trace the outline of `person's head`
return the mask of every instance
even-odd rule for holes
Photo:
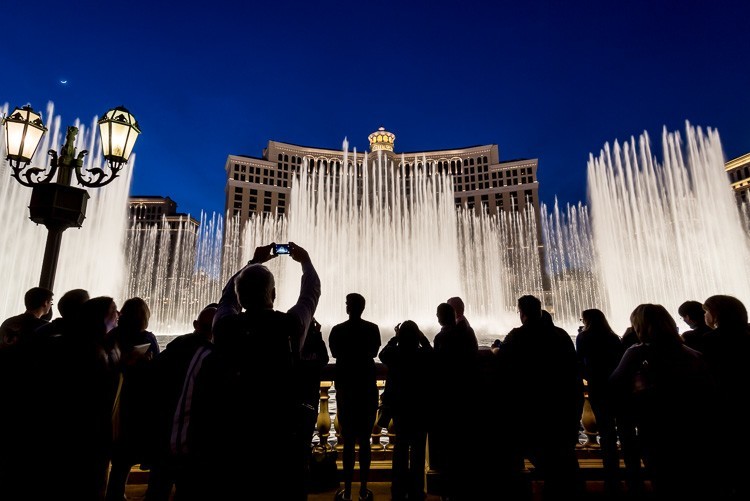
[[[463,300],[459,297],[450,297],[446,302],[454,308],[455,314],[458,319],[464,315],[464,308],[465,308]]]
[[[678,313],[684,322],[692,329],[705,324],[704,317],[704,311],[703,306],[699,301],[690,300],[681,304],[678,308]]]
[[[203,335],[206,339],[211,340],[212,338],[212,325],[215,314],[217,310],[217,304],[213,303],[208,305],[201,311],[193,322],[194,332]]]
[[[598,309],[586,309],[581,314],[581,321],[583,322],[584,330],[600,331],[605,332],[613,332],[608,322],[604,313]]]
[[[346,295],[346,311],[349,316],[355,318],[360,318],[365,308],[365,298],[361,295],[357,293],[351,293]]]
[[[141,297],[133,297],[124,302],[120,310],[118,326],[124,329],[138,332],[145,331],[148,327],[150,316],[150,310],[146,302]]]
[[[84,303],[81,310],[83,323],[89,335],[98,340],[117,325],[118,321],[118,312],[116,304],[112,298],[107,296],[98,296],[90,299]]]
[[[438,305],[436,314],[438,321],[441,326],[451,326],[456,324],[456,316],[454,308],[450,304],[446,303],[442,303]]]
[[[58,310],[62,318],[74,318],[80,314],[83,304],[90,299],[89,294],[85,289],[72,289],[61,296],[58,302]]]
[[[705,323],[714,329],[720,327],[727,330],[733,330],[737,329],[742,330],[747,329],[748,319],[748,314],[746,308],[742,302],[733,296],[723,295],[715,295],[706,299],[703,305],[705,313]]]
[[[260,264],[254,264],[244,268],[235,280],[235,289],[240,303],[242,307],[248,310],[255,310],[272,308],[276,297],[275,284],[274,276],[268,268]]]
[[[415,351],[419,346],[419,341],[422,334],[416,323],[408,319],[401,324],[397,334],[398,343],[401,349],[409,351]]]
[[[33,287],[26,292],[24,296],[24,304],[27,311],[36,313],[40,313],[40,315],[46,315],[51,310],[53,293],[51,290],[41,287]]]
[[[682,342],[677,326],[674,320],[667,310],[662,305],[654,304],[641,304],[636,307],[631,314],[630,319],[631,324],[641,342],[659,346],[663,346],[671,344],[681,344]]]
[[[517,302],[518,310],[521,321],[524,323],[528,320],[537,320],[541,319],[541,314],[542,310],[541,306],[541,302],[537,297],[530,295],[524,295],[519,298]]]

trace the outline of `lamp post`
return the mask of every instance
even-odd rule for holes
[[[44,224],[48,231],[39,286],[53,290],[60,247],[63,231],[70,227],[80,227],[85,219],[86,206],[89,196],[87,190],[71,186],[73,173],[79,185],[92,188],[104,186],[114,180],[127,162],[140,131],[138,123],[130,112],[122,106],[108,111],[98,122],[103,152],[109,168],[105,170],[99,167],[82,169],[83,159],[89,151],[83,150],[77,153],[74,145],[78,127],[67,126],[65,141],[59,153],[54,150],[47,151],[51,161],[48,169],[28,166],[47,128],[43,124],[41,116],[27,105],[16,109],[2,120],[6,130],[7,159],[12,170],[11,174],[20,184],[33,188],[29,207],[31,220],[38,224]],[[51,182],[56,173],[56,182]]]

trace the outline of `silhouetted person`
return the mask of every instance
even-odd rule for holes
[[[605,479],[605,491],[612,497],[619,491],[619,454],[617,443],[616,409],[609,385],[609,377],[617,366],[624,352],[620,338],[612,330],[603,312],[597,309],[589,309],[582,312],[583,329],[576,337],[576,350],[583,377],[587,383],[588,399],[596,420],[600,441]]]
[[[425,452],[431,401],[431,392],[434,366],[432,345],[414,322],[408,319],[400,325],[395,335],[380,352],[379,358],[387,368],[386,388],[383,394],[383,402],[391,408],[395,441],[395,445],[392,460],[392,501],[425,499],[424,485],[425,477]]]
[[[712,330],[706,323],[704,317],[704,312],[702,303],[695,301],[687,301],[679,305],[678,312],[682,319],[690,328],[690,330],[683,332],[681,336],[686,345],[702,353],[704,352],[704,342],[706,335]]]
[[[750,469],[750,459],[745,452],[750,446],[750,434],[748,427],[750,416],[746,400],[748,389],[750,385],[750,333],[748,333],[748,314],[745,305],[736,297],[725,295],[714,295],[704,300],[705,322],[712,329],[704,338],[704,356],[717,387],[718,400],[716,409],[719,410],[722,430],[731,438],[720,442],[721,447],[713,453],[722,452],[721,463],[727,470],[726,481],[731,499],[750,499],[750,492],[745,476]]]
[[[628,492],[628,496],[632,499],[638,499],[644,494],[644,487],[641,463],[642,459],[642,453],[637,432],[633,404],[631,400],[631,395],[620,394],[614,402],[616,411],[617,431],[620,442],[625,470],[625,476]],[[629,325],[621,338],[623,353],[631,346],[641,343],[633,327]]]
[[[371,461],[371,449],[370,438],[374,425],[379,399],[374,361],[381,344],[378,325],[361,319],[365,306],[365,298],[358,293],[351,293],[346,295],[346,311],[349,316],[348,320],[333,327],[328,340],[332,356],[336,359],[335,376],[336,401],[340,434],[344,440],[343,456],[344,488],[340,495],[344,499],[351,499],[351,492],[354,469],[356,445],[359,444],[360,487],[359,499],[367,499],[370,495],[367,486]]]
[[[541,301],[537,298],[529,295],[518,298],[518,309],[522,326],[511,330],[500,344],[497,354],[500,384],[508,388],[506,403],[524,411],[515,414],[517,421],[515,428],[527,430],[522,440],[517,440],[515,445],[536,467],[544,481],[543,499],[575,499],[582,493],[576,454],[576,448],[583,405],[583,386],[574,344],[571,338],[563,329],[550,325],[542,320]]]
[[[134,297],[126,300],[121,307],[117,327],[109,333],[112,357],[120,357],[116,361],[121,377],[113,415],[113,440],[112,463],[108,482],[106,500],[111,501],[119,501],[124,497],[125,487],[132,466],[139,463],[143,468],[150,463],[153,454],[152,445],[154,434],[153,417],[151,413],[153,390],[153,375],[151,361],[160,351],[155,335],[147,330],[150,317],[150,308],[142,298]]]
[[[431,463],[441,474],[445,481],[444,485],[449,497],[457,499],[461,496],[468,496],[467,486],[473,482],[472,477],[475,470],[471,461],[476,458],[472,448],[476,445],[466,441],[456,440],[453,427],[453,416],[444,410],[457,401],[461,400],[463,416],[469,421],[476,418],[476,387],[478,376],[477,358],[478,346],[473,330],[456,325],[456,316],[454,308],[449,303],[440,303],[436,310],[436,316],[441,329],[434,338],[435,363],[436,367],[434,385],[441,390],[436,396],[434,406],[435,410],[431,425],[430,438]]]
[[[445,302],[453,307],[455,314],[455,324],[458,331],[468,338],[467,343],[472,343],[474,350],[478,350],[478,344],[475,333],[468,320],[464,315],[465,307],[463,300],[459,297],[451,297]]]
[[[62,295],[56,305],[61,316],[49,322],[43,324],[36,329],[33,337],[38,341],[54,337],[73,334],[80,324],[83,304],[90,299],[89,294],[85,289],[72,289]]]
[[[168,343],[163,351],[156,355],[153,362],[154,422],[155,457],[149,475],[148,488],[145,497],[145,501],[169,501],[173,485],[179,500],[192,489],[191,480],[201,472],[192,455],[192,434],[191,419],[195,384],[203,362],[213,349],[212,325],[218,304],[212,303],[203,308],[193,322],[194,332],[177,337]]]
[[[47,323],[47,320],[41,318],[51,311],[53,292],[48,289],[40,287],[35,287],[28,290],[24,296],[24,303],[26,310],[24,313],[8,318],[0,324],[0,349],[15,344],[28,341],[36,329]]]
[[[714,413],[714,394],[708,369],[700,353],[684,345],[679,335],[676,323],[663,306],[652,304],[641,304],[631,314],[631,323],[641,343],[629,347],[610,379],[614,391],[622,395],[633,410],[645,464],[653,485],[654,492],[658,499],[714,499],[715,490],[721,485],[716,474],[718,464],[715,447],[710,441],[693,438],[697,430],[703,429]]]
[[[321,293],[319,277],[306,250],[293,242],[289,242],[290,255],[281,257],[299,262],[303,270],[298,301],[286,312],[274,310],[276,292],[274,275],[262,264],[279,256],[270,254],[274,244],[257,247],[252,260],[227,282],[213,321],[214,351],[204,360],[197,384],[199,388],[194,402],[194,438],[196,458],[203,466],[201,480],[208,492],[194,487],[195,498],[201,499],[246,499],[258,484],[270,485],[276,499],[304,499],[304,458],[300,458],[299,416],[300,412],[299,391],[295,367]]]

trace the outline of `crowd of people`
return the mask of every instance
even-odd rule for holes
[[[453,297],[436,306],[436,322],[441,328],[431,342],[414,321],[407,319],[395,326],[394,335],[381,347],[380,327],[364,319],[366,298],[355,292],[345,295],[347,320],[331,327],[327,347],[314,316],[321,292],[320,279],[306,250],[290,241],[290,255],[303,269],[298,301],[286,312],[275,310],[275,277],[263,263],[276,258],[271,245],[256,247],[253,259],[228,281],[216,303],[205,305],[193,321],[194,331],[175,338],[162,351],[149,327],[150,307],[141,297],[128,298],[119,309],[112,297],[92,297],[83,289],[68,290],[58,301],[59,318],[49,321],[54,293],[36,286],[25,294],[25,312],[0,324],[0,401],[5,427],[0,436],[0,500],[54,499],[63,483],[83,500],[123,501],[130,469],[137,465],[150,472],[145,501],[248,499],[260,484],[271,486],[275,499],[306,500],[310,486],[309,468],[322,369],[334,358],[338,437],[343,444],[341,500],[369,500],[370,444],[378,410],[388,409],[387,425],[394,436],[391,494],[394,501],[424,500],[426,456],[431,468],[440,472],[442,497],[447,500],[531,499],[531,488],[524,464],[529,460],[543,482],[544,500],[579,499],[584,490],[576,452],[586,396],[596,419],[607,497],[641,499],[647,479],[657,499],[750,499],[742,474],[750,468],[748,412],[742,398],[750,385],[750,336],[746,306],[733,296],[719,295],[682,304],[677,313],[690,329],[681,334],[672,315],[659,304],[635,304],[627,333],[615,334],[601,309],[581,311],[582,326],[574,338],[556,324],[535,295],[518,297],[519,325],[487,349],[480,348],[460,297]],[[379,396],[375,359],[386,367],[386,385]],[[354,490],[355,461],[359,462],[359,490]],[[76,473],[67,471],[74,456]]]

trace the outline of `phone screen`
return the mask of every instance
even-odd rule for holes
[[[273,250],[274,254],[278,255],[283,254],[288,254],[290,253],[288,244],[275,244]]]

